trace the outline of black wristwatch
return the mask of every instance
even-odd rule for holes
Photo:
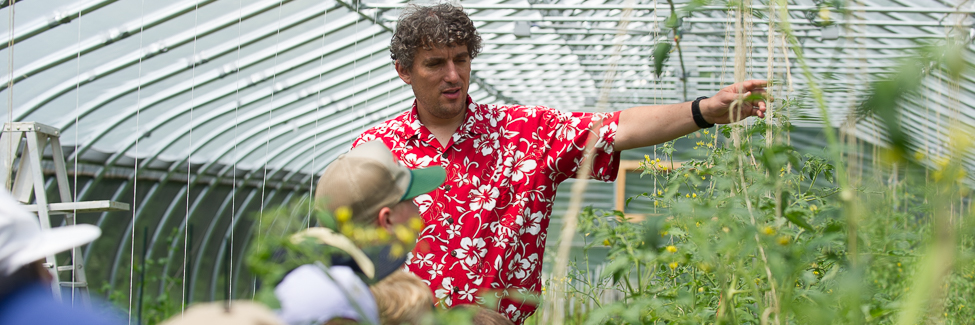
[[[692,102],[691,107],[692,114],[694,121],[698,127],[703,129],[706,128],[712,128],[715,124],[707,122],[704,118],[701,112],[699,104],[701,100],[708,98],[709,97],[703,96],[699,97]]]

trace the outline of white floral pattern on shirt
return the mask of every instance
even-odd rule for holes
[[[375,139],[381,139],[406,166],[417,169],[439,164],[447,170],[447,180],[440,188],[415,199],[426,225],[419,235],[417,245],[407,261],[406,268],[421,277],[431,288],[440,305],[445,307],[483,302],[483,295],[493,295],[498,303],[494,308],[518,324],[534,313],[536,306],[522,302],[517,296],[540,296],[542,259],[556,187],[563,181],[576,175],[592,123],[598,124],[592,179],[613,181],[618,171],[618,154],[612,150],[620,113],[568,113],[544,107],[482,105],[473,103],[468,97],[468,109],[464,122],[446,144],[442,144],[417,120],[416,107],[363,133],[352,146]]]

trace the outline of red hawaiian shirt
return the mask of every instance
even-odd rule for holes
[[[408,256],[406,267],[429,285],[440,305],[446,307],[463,304],[484,303],[486,294],[499,299],[496,309],[519,325],[536,310],[536,306],[515,297],[539,297],[542,262],[548,225],[558,184],[575,175],[581,160],[591,124],[599,124],[592,178],[606,181],[615,180],[619,164],[619,154],[612,150],[620,113],[568,113],[544,107],[481,105],[468,98],[468,110],[464,122],[445,145],[440,143],[430,131],[419,122],[415,101],[411,110],[366,131],[353,143],[353,147],[368,140],[381,139],[407,167],[418,168],[439,165],[445,168],[448,178],[441,187],[415,199],[426,225],[419,235],[417,246]]]

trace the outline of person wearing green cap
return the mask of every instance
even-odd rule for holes
[[[419,217],[419,211],[413,199],[438,188],[446,178],[445,170],[439,165],[420,169],[410,169],[401,164],[381,141],[371,141],[360,145],[339,157],[327,166],[317,185],[315,196],[318,208],[331,212],[344,208],[351,210],[351,220],[354,224],[380,227],[392,232],[395,225],[405,225],[413,218]]]

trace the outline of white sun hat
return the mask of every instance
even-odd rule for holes
[[[343,318],[366,324],[379,324],[379,314],[377,305],[367,285],[348,266],[333,266],[327,268],[329,274],[325,274],[325,266],[306,264],[295,269],[285,276],[281,282],[276,286],[274,292],[281,306],[278,314],[284,322],[290,325],[321,324],[335,318]]]
[[[102,232],[97,226],[82,224],[42,230],[37,217],[26,211],[19,202],[14,199],[6,189],[0,188],[0,276],[8,276],[20,268],[40,259],[90,242],[99,237]]]

